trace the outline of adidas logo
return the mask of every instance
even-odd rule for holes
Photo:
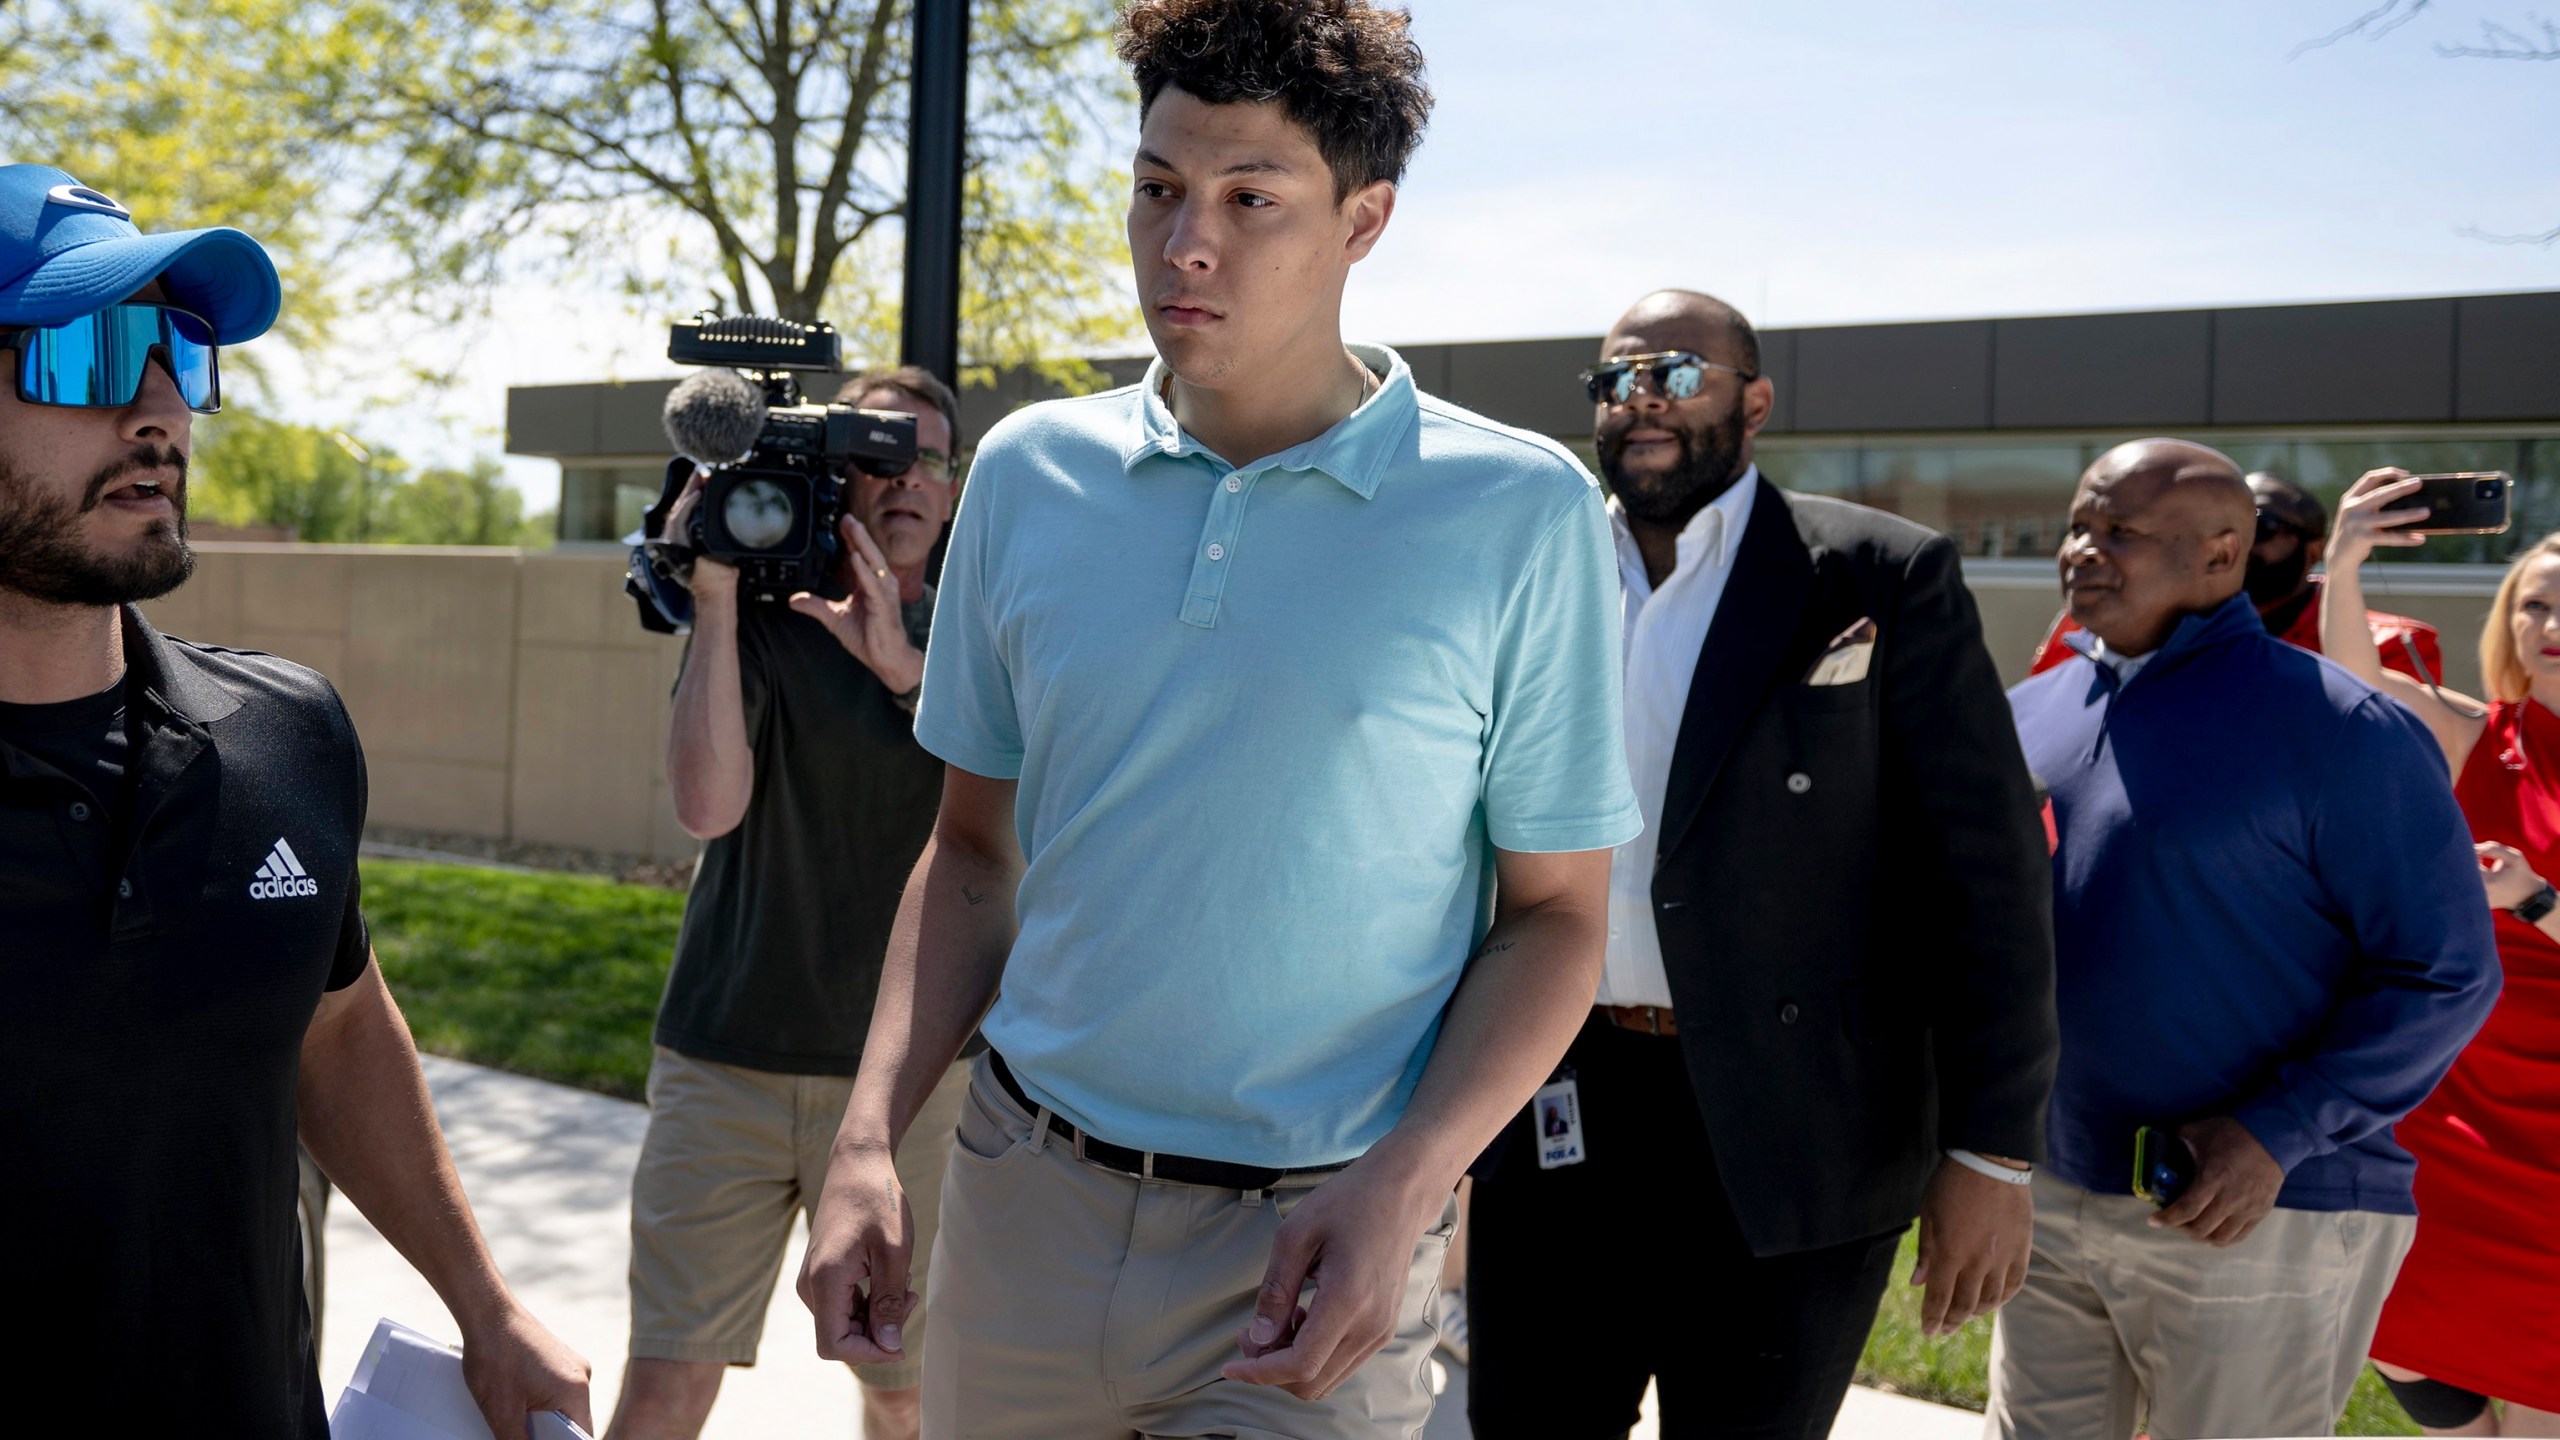
[[[270,899],[317,896],[319,889],[317,882],[308,876],[288,842],[280,837],[248,886],[249,895],[254,899]]]

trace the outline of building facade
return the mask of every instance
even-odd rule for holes
[[[2329,502],[2364,469],[2391,463],[2422,471],[2503,470],[2516,477],[2516,524],[2502,537],[2447,537],[2385,558],[2439,563],[2494,562],[2560,525],[2560,292],[1763,330],[1762,366],[1776,385],[1776,410],[1758,448],[1764,470],[1781,485],[1880,506],[1951,534],[1970,557],[2047,557],[2057,545],[2070,490],[2093,455],[2124,439],[2167,432],[2220,446],[2246,469],[2269,469],[2305,484]],[[562,464],[561,539],[607,541],[633,530],[660,487],[666,456],[657,418],[670,380],[518,388],[509,394],[508,450]],[[1550,434],[1589,455],[1593,413],[1575,377],[1598,355],[1596,337],[1400,347],[1423,388],[1506,422]],[[963,397],[968,442],[1012,408],[1055,392],[1032,376],[1010,374]],[[1144,360],[1096,361],[1111,384],[1135,380]]]

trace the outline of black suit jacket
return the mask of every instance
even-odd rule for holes
[[[1755,1253],[1775,1254],[1846,1242],[1908,1224],[1944,1146],[2039,1160],[2056,1053],[2050,861],[2030,778],[1954,547],[1941,535],[1867,507],[1781,491],[1763,481],[1698,661],[1667,784],[1652,897],[1683,1051],[1722,1180]],[[1802,683],[1827,645],[1863,617],[1879,628],[1865,680],[1820,688]]]

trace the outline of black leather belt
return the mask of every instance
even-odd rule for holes
[[[1220,1189],[1244,1191],[1268,1190],[1292,1178],[1338,1173],[1346,1164],[1294,1169],[1269,1168],[1130,1149],[1088,1135],[1051,1111],[1047,1122],[1052,1133],[1071,1142],[1076,1158],[1135,1177]],[[1038,1116],[1043,1108],[1025,1093],[1001,1055],[989,1051],[990,1070],[1005,1093],[1027,1113]]]

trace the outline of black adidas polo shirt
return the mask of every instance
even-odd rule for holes
[[[333,688],[314,672],[281,659],[169,640],[126,611],[126,794],[111,797],[0,738],[0,1316],[2,1367],[82,1404],[119,1432],[323,1438],[327,1432],[301,1293],[296,1222],[296,1086],[301,1039],[323,993],[359,979],[370,957],[356,875],[367,788],[357,737]]]

